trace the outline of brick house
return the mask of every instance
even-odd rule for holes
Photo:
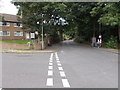
[[[26,37],[25,33],[22,28],[23,27],[21,23],[17,20],[18,18],[18,16],[16,15],[4,14],[0,14],[0,20],[1,18],[0,23],[0,38],[3,40],[21,40],[19,39],[23,40],[21,39],[26,39]]]

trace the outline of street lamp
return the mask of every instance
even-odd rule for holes
[[[44,48],[44,32],[43,23],[45,23],[45,21],[43,21],[43,13],[42,16],[42,51]],[[37,24],[40,24],[38,20]]]

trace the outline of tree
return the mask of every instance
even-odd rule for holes
[[[113,3],[98,3],[96,7],[94,7],[91,13],[91,14],[96,15],[100,14],[101,16],[98,21],[99,22],[105,24],[103,25],[117,26],[118,26],[118,31],[119,39],[120,41],[120,2],[113,2],[115,3],[111,2]]]
[[[44,29],[46,30],[44,30],[46,34],[50,34],[54,36],[53,34],[58,34],[55,32],[59,31],[61,35],[63,32],[62,30],[64,29],[60,29],[62,28],[56,24],[55,24],[58,20],[57,21],[57,17],[62,18],[60,17],[65,18],[66,10],[67,6],[63,3],[57,3],[51,2],[47,3],[43,2],[35,3],[37,2],[26,3],[28,2],[24,3],[26,2],[15,2],[14,5],[18,6],[18,5],[20,6],[18,14],[20,15],[21,10],[23,13],[23,17],[24,18],[20,19],[24,25],[25,27],[23,28],[27,28],[32,30],[30,31],[34,31],[38,30],[36,31],[41,32],[41,25],[37,25],[37,21],[39,21],[41,24],[43,19],[44,20],[48,23],[45,24],[45,28]],[[42,14],[44,14],[43,16],[42,18]],[[52,27],[53,25],[55,27]],[[52,28],[52,31],[51,29]]]
[[[40,34],[41,30],[41,25],[36,25],[37,21],[43,22],[41,21],[44,20],[48,23],[44,24],[45,33],[49,34],[54,38],[56,38],[56,35],[62,39],[62,35],[63,33],[68,34],[75,34],[76,37],[84,39],[85,41],[89,41],[92,36],[98,36],[99,32],[99,25],[101,22],[103,26],[104,24],[104,28],[102,28],[102,32],[108,34],[112,32],[113,31],[109,30],[109,32],[105,31],[106,26],[107,27],[110,29],[111,29],[111,25],[113,27],[119,26],[119,14],[119,3],[98,3],[94,2],[90,3],[86,2],[77,2],[72,3],[68,2],[38,2],[40,3],[32,2],[29,3],[25,2],[17,2],[13,3],[17,6],[19,5],[20,6],[18,14],[20,15],[22,10],[23,14],[23,18],[21,20],[25,27],[26,28],[30,29],[33,31],[39,31]],[[59,22],[58,23],[60,17],[61,18],[65,19],[68,23],[69,24],[65,26],[61,26]],[[44,14],[43,18],[42,15],[42,14]],[[59,34],[60,32],[60,36]]]

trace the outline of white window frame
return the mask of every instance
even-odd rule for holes
[[[0,26],[2,26],[2,22],[0,20]]]
[[[14,31],[14,36],[23,36],[23,31]]]
[[[10,36],[10,31],[2,31],[2,36]],[[3,35],[3,32],[7,32],[8,35]]]
[[[23,27],[23,24],[20,24],[20,27]]]
[[[14,27],[18,27],[16,22],[15,24],[14,22]]]
[[[0,30],[0,36],[4,35],[3,34],[2,30],[1,32]]]
[[[3,26],[8,26],[9,28],[10,24],[9,22],[6,22],[6,25],[3,25],[3,21],[2,23],[2,27]]]
[[[19,26],[16,24],[18,23],[14,23],[14,27],[24,27],[23,26],[21,23],[20,26]]]

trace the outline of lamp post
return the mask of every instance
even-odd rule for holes
[[[46,21],[43,21],[43,13],[42,15],[42,51],[44,48],[44,32],[43,23]],[[37,24],[40,24],[38,20]]]
[[[43,13],[42,15],[42,51],[44,48],[44,35],[43,24]]]

